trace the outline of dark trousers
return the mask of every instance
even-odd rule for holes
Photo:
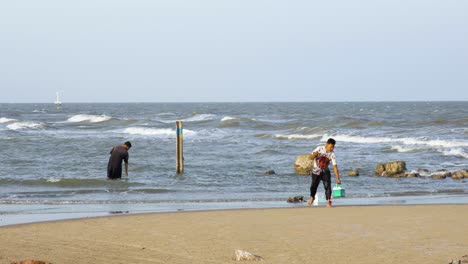
[[[320,181],[322,181],[324,186],[326,198],[328,200],[330,200],[331,196],[331,177],[330,170],[324,170],[318,175],[312,173],[312,181],[310,189],[310,193],[311,197],[315,197]]]
[[[108,166],[107,171],[107,175],[108,179],[120,179],[122,175],[122,168],[114,168],[110,166]]]

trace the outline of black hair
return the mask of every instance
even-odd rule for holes
[[[333,138],[329,138],[327,141],[327,144],[330,144],[335,145],[336,143],[336,142]]]
[[[129,148],[133,147],[132,146],[131,142],[129,141],[127,141],[123,144],[125,145]]]

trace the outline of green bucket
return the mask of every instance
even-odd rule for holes
[[[332,194],[334,198],[338,198],[346,196],[345,195],[345,189],[340,186],[342,185],[338,184],[334,184],[336,185],[332,188]]]

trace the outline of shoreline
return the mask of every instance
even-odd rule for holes
[[[55,263],[233,263],[232,258],[235,250],[244,250],[261,256],[266,263],[448,263],[468,254],[468,242],[465,237],[467,232],[468,204],[455,205],[398,205],[338,206],[332,209],[323,207],[302,208],[244,209],[209,211],[193,211],[135,214],[47,222],[0,227],[2,235],[0,262],[5,263],[29,259],[35,259]]]
[[[236,203],[238,206],[233,205],[234,203],[229,203],[231,207],[225,207],[226,203],[212,203],[210,207],[195,207],[185,206],[169,208],[165,207],[163,209],[147,207],[138,207],[138,204],[122,204],[121,208],[113,206],[113,210],[104,209],[96,210],[89,209],[89,204],[86,204],[82,212],[76,208],[65,208],[60,211],[56,212],[32,210],[25,213],[23,209],[19,212],[4,212],[0,213],[0,228],[19,225],[23,225],[47,222],[51,222],[105,217],[110,217],[124,215],[156,214],[163,213],[186,212],[200,212],[234,210],[288,209],[308,207],[306,201],[301,203],[273,202],[248,203],[249,205],[244,205],[247,203]],[[468,195],[462,194],[457,195],[405,196],[377,197],[369,198],[337,198],[333,200],[334,207],[388,206],[397,205],[405,206],[418,205],[468,205]],[[312,206],[317,208],[325,207],[325,202],[321,201],[319,206]]]

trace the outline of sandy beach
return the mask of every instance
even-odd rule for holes
[[[233,259],[235,250],[244,250],[260,256],[264,259],[263,263],[447,263],[468,254],[468,205],[416,205],[388,206],[346,206],[329,209],[324,207],[276,209],[258,209],[162,213],[105,217],[48,222],[4,227],[0,228],[0,263],[8,263],[29,259],[40,260],[56,264],[61,263],[236,263]]]

